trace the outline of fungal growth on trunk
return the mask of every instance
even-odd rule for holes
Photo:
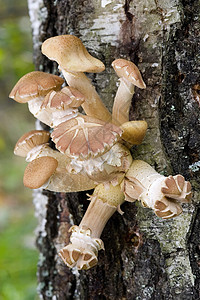
[[[28,103],[28,107],[30,112],[38,119],[46,124],[47,120],[48,120],[49,116],[45,111],[41,111],[41,106],[44,99],[47,94],[51,91],[56,91],[60,90],[64,80],[58,76],[46,73],[44,72],[34,71],[25,75],[19,80],[10,93],[9,97],[20,103]]]
[[[99,73],[105,70],[104,64],[99,60],[90,55],[82,43],[80,39],[72,35],[60,35],[47,39],[42,45],[42,53],[48,57],[48,58],[57,62],[59,66],[58,67],[61,71],[68,85],[73,87],[77,89],[82,92],[85,97],[85,101],[82,106],[84,110],[87,115],[92,116],[104,121],[111,121],[111,115],[105,106],[100,98],[91,82],[84,73],[85,72]]]
[[[49,59],[54,60],[59,64],[59,69],[63,74],[68,85],[62,88],[64,80],[57,76],[40,72],[31,72],[20,79],[10,94],[11,98],[21,103],[28,102],[29,109],[33,115],[53,129],[52,133],[42,130],[34,130],[23,135],[18,141],[14,150],[15,154],[26,158],[28,164],[24,173],[24,185],[32,189],[41,188],[56,192],[73,192],[94,189],[93,193],[89,197],[90,203],[80,224],[72,226],[70,230],[70,242],[61,249],[59,255],[66,265],[71,268],[88,269],[96,265],[98,261],[98,251],[105,248],[100,235],[109,219],[116,211],[122,214],[121,206],[124,201],[133,202],[137,200],[141,202],[144,207],[152,209],[159,218],[167,219],[178,216],[182,211],[181,203],[189,203],[191,198],[191,185],[180,175],[166,177],[156,172],[150,165],[143,161],[133,160],[129,149],[134,145],[142,144],[147,128],[146,120],[135,120],[129,121],[129,110],[134,92],[134,86],[144,89],[146,86],[136,65],[126,59],[118,59],[111,63],[120,79],[120,85],[116,94],[112,115],[106,108],[89,79],[83,72],[100,72],[105,69],[104,64],[89,54],[79,38],[71,35],[52,37],[42,44],[42,51]],[[56,150],[52,149],[49,144],[50,138],[55,144]],[[84,112],[78,112],[79,105],[83,108]]]
[[[120,79],[120,84],[117,91],[114,101],[112,115],[113,122],[116,124],[122,124],[129,121],[129,112],[131,104],[131,102],[134,92],[134,87],[137,86],[138,88],[145,89],[146,85],[143,80],[140,72],[135,64],[131,62],[124,59],[117,59],[111,63],[116,73]]]

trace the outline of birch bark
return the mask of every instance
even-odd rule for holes
[[[127,58],[137,64],[147,85],[146,91],[137,89],[133,98],[130,119],[145,119],[148,124],[148,132],[142,145],[133,148],[132,152],[134,159],[142,159],[154,166],[157,171],[165,175],[180,173],[192,182],[193,190],[193,202],[189,205],[185,204],[183,214],[176,219],[165,221],[158,219],[149,209],[145,209],[139,204],[124,203],[123,207],[124,215],[115,214],[108,223],[102,236],[105,246],[105,252],[100,252],[98,265],[89,271],[79,271],[69,270],[58,258],[57,251],[69,238],[67,231],[71,225],[79,223],[88,205],[85,193],[62,194],[39,191],[35,192],[34,201],[39,222],[37,243],[40,253],[40,259],[38,265],[38,290],[42,299],[133,299],[139,300],[160,299],[199,299],[200,272],[199,268],[200,242],[199,233],[200,225],[199,216],[200,208],[199,204],[200,136],[200,111],[198,67],[199,69],[199,12],[200,2],[196,0],[121,0],[117,1],[105,0],[56,0],[28,0],[33,36],[34,61],[37,70],[57,73],[57,66],[41,54],[41,43],[51,36],[63,34],[74,34],[80,38],[90,53],[103,61],[107,69],[102,73],[89,75],[110,111],[116,90],[117,77],[111,67],[111,62],[117,58]]]

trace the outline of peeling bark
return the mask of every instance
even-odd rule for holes
[[[42,299],[150,299],[198,299],[200,282],[199,265],[200,245],[199,230],[199,209],[200,131],[199,82],[198,73],[199,55],[198,51],[199,13],[200,2],[179,0],[140,0],[136,1],[128,0],[110,1],[106,0],[90,1],[70,0],[66,1],[28,0],[33,30],[34,60],[37,70],[58,73],[56,65],[41,54],[40,49],[41,43],[49,37],[62,34],[74,34],[81,39],[91,54],[102,60],[106,66],[106,72],[89,75],[108,108],[111,109],[116,88],[117,79],[110,65],[113,60],[121,57],[130,59],[137,64],[147,85],[147,90],[136,90],[130,114],[130,119],[146,119],[149,128],[143,144],[132,149],[133,158],[145,160],[165,175],[180,173],[193,183],[193,204],[185,204],[183,214],[174,220],[164,221],[159,219],[149,209],[145,209],[139,204],[125,203],[122,208],[125,213],[122,217],[116,213],[109,221],[102,235],[106,251],[100,251],[98,265],[89,271],[81,271],[69,270],[58,257],[57,252],[69,239],[68,228],[73,224],[79,223],[88,205],[85,193],[62,194],[46,192],[38,192],[35,198],[36,212],[39,216],[39,225],[37,243],[40,253],[40,260],[38,265],[39,293]],[[47,203],[46,210],[41,203]]]

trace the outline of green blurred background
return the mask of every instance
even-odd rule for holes
[[[30,130],[34,129],[34,119],[28,111],[26,104],[20,104],[8,98],[9,93],[20,77],[29,72],[35,70],[32,61],[32,45],[31,28],[26,0],[0,0],[0,300],[18,300],[38,299],[36,292],[36,273],[38,253],[35,247],[35,236],[34,231],[37,225],[37,221],[34,216],[34,208],[32,202],[32,195],[31,191],[25,188],[22,183],[24,170],[26,166],[24,159],[13,155],[13,149],[15,144],[21,135]]]

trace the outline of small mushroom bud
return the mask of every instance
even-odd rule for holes
[[[146,121],[130,121],[122,124],[120,127],[123,131],[122,135],[122,139],[126,141],[130,146],[134,145],[138,145],[141,144],[145,136],[147,128],[148,127]]]
[[[182,211],[180,203],[190,202],[191,196],[191,186],[189,182],[185,181],[184,177],[180,175],[166,177],[158,173],[149,165],[143,161],[137,160],[132,162],[132,164],[129,170],[126,174],[124,180],[121,185],[122,190],[125,194],[125,199],[128,201],[135,201],[136,199],[140,200],[145,207],[149,207],[153,209],[156,215],[164,219],[168,219],[179,215]]]

